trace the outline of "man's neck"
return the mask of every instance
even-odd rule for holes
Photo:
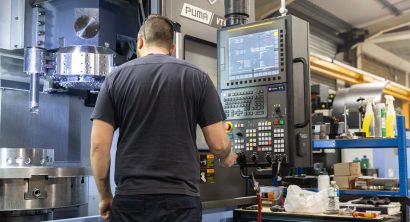
[[[169,55],[169,50],[168,50],[164,48],[157,47],[154,47],[146,49],[142,56],[142,57],[150,54],[156,54]]]

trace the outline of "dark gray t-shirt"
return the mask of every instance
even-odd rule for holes
[[[208,75],[196,67],[184,61],[166,55],[152,54],[123,64],[111,73],[104,82],[98,97],[94,111],[91,118],[101,120],[111,124],[115,129],[119,128],[119,137],[117,147],[115,170],[116,193],[122,195],[147,194],[181,194],[193,196],[199,196],[199,163],[196,142],[196,128],[197,124],[203,127],[225,120],[225,115],[216,90]]]

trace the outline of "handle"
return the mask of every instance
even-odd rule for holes
[[[306,59],[302,57],[298,57],[300,58],[295,58],[293,59],[293,63],[302,63],[303,67],[304,88],[304,95],[305,103],[308,104],[309,98],[309,89],[310,85],[309,80],[308,65]],[[307,126],[309,124],[310,120],[309,115],[310,117],[310,109],[308,108],[306,108],[304,114],[304,121],[301,123],[299,123],[295,124],[295,127],[298,128],[303,128]]]

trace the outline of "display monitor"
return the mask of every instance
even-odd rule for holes
[[[229,80],[237,80],[258,77],[278,75],[279,73],[279,36],[278,29],[276,29],[239,36],[229,38]]]

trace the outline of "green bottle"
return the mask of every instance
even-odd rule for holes
[[[361,168],[361,169],[365,169],[369,168],[369,160],[366,155],[364,155],[360,162]]]

